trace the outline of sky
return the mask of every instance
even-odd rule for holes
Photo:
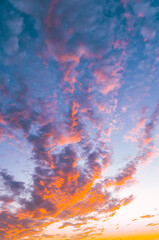
[[[0,240],[107,240],[111,239],[122,240],[159,240],[159,117],[159,31],[159,2],[155,0],[22,0],[0,0],[0,7]]]

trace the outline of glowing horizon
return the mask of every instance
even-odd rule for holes
[[[159,5],[157,1],[139,0],[39,0],[2,0],[0,6],[1,21],[0,30],[0,167],[0,240],[110,240],[136,240],[140,239],[159,240],[159,128],[159,71],[158,67],[159,61]]]

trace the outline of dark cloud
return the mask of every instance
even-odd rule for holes
[[[8,192],[12,191],[11,192],[11,193],[16,194],[20,194],[21,191],[24,191],[25,187],[23,182],[17,181],[15,181],[13,176],[9,174],[8,174],[6,170],[2,170],[1,172],[0,170],[0,176],[5,187]]]
[[[134,175],[136,174],[137,168],[137,164],[139,164],[135,161],[131,161],[133,162],[128,163],[124,169],[115,177],[114,178],[106,179],[105,182],[106,186],[120,186],[124,185],[132,183],[130,184],[132,184],[134,180]]]

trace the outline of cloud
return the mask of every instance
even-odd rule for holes
[[[14,37],[9,38],[7,41],[4,45],[4,49],[5,53],[9,56],[12,56],[17,53],[19,46],[18,39],[15,35]]]
[[[39,225],[43,226],[41,225],[45,226],[45,224],[43,223],[37,222],[37,225],[34,220],[30,218],[21,219],[14,214],[6,211],[2,211],[1,213],[0,211],[0,232],[1,236],[3,239],[7,239],[14,238],[14,239],[21,238],[28,236],[33,236],[39,232],[40,232],[40,229],[38,227]],[[6,230],[7,228],[7,232],[6,234]]]
[[[152,157],[154,148],[153,137],[153,132],[158,119],[158,104],[148,121],[143,110],[135,126],[128,134],[126,138],[136,142],[138,146],[138,152],[129,162],[126,158],[126,164],[113,176],[107,177],[107,168],[112,166],[112,158],[113,152],[111,144],[111,137],[114,131],[119,130],[120,115],[119,106],[124,98],[119,99],[123,92],[125,66],[131,57],[129,49],[133,41],[127,33],[127,27],[129,27],[129,32],[133,32],[134,20],[133,14],[128,14],[126,9],[131,5],[131,1],[109,1],[107,4],[103,1],[88,0],[80,2],[76,0],[72,2],[63,0],[53,1],[10,0],[5,3],[4,9],[10,9],[8,18],[1,8],[4,25],[2,29],[2,47],[0,57],[2,61],[0,89],[0,133],[2,141],[4,136],[25,138],[25,142],[30,146],[32,153],[31,165],[35,166],[30,186],[27,190],[24,182],[19,181],[6,170],[1,170],[0,174],[4,190],[0,198],[3,208],[0,213],[1,235],[3,240],[12,239],[36,239],[38,235],[42,233],[44,228],[57,221],[65,221],[59,228],[72,226],[76,229],[87,223],[87,220],[98,220],[94,215],[101,214],[112,217],[119,209],[135,200],[133,195],[121,198],[114,198],[117,188],[125,187],[135,182],[135,177],[139,164],[146,161]],[[86,227],[81,235],[76,235],[73,239],[83,239],[87,236],[93,236],[96,232],[100,234],[104,229],[89,228]],[[148,33],[148,27],[144,27],[139,31],[143,42]],[[153,40],[156,35],[151,29],[152,34],[147,40]],[[144,16],[148,13],[146,4],[143,11]],[[117,187],[110,192],[110,186]],[[76,217],[76,222],[72,222]],[[132,8],[136,11],[136,7]]]
[[[15,181],[13,176],[8,174],[6,171],[7,170],[4,170],[0,171],[0,176],[4,185],[4,186],[7,190],[7,191],[12,193],[14,194],[18,194],[22,191],[24,191],[25,187],[23,182],[17,181]]]
[[[147,227],[151,227],[159,225],[159,223],[150,223],[145,226]]]
[[[144,216],[140,216],[140,218],[151,218],[157,215],[142,215]]]
[[[8,24],[9,30],[13,33],[11,34],[18,35],[22,32],[23,28],[23,19],[21,18],[14,18],[10,20],[9,19]]]
[[[137,221],[139,219],[136,218],[131,221]]]
[[[141,112],[141,116],[143,117],[139,118],[138,122],[137,122],[135,127],[125,136],[124,137],[125,140],[127,141],[131,140],[133,142],[137,142],[137,140],[143,130],[145,126],[146,120],[146,110],[144,107]]]
[[[127,165],[122,171],[122,172],[117,175],[116,177],[108,179],[105,180],[105,183],[107,187],[114,186],[120,186],[125,185],[131,183],[131,185],[134,181],[134,175],[136,175],[137,167],[136,168],[136,163],[137,162],[133,161],[128,164]]]

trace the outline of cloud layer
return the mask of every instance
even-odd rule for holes
[[[63,222],[59,228],[62,229],[68,226],[73,226],[75,230],[86,224],[87,220],[98,221],[97,214],[101,214],[106,219],[112,216],[122,207],[132,202],[136,196],[131,195],[120,198],[115,197],[116,192],[135,183],[135,176],[139,166],[151,160],[155,151],[154,131],[158,122],[159,106],[156,91],[153,97],[150,92],[157,87],[158,82],[154,79],[157,74],[156,67],[158,63],[157,37],[158,17],[159,6],[146,1],[97,1],[93,0],[77,1],[51,0],[44,1],[16,0],[3,1],[3,6],[0,10],[3,23],[0,27],[0,51],[1,67],[0,90],[0,142],[22,139],[31,148],[32,154],[31,164],[34,168],[30,185],[26,185],[26,179],[20,181],[14,175],[10,174],[10,166],[0,171],[1,186],[2,190],[0,196],[0,233],[2,240],[36,239],[36,237],[47,238],[43,231],[49,225],[59,221]],[[111,175],[107,175],[107,170],[114,166],[113,147],[117,134],[126,141],[136,143],[135,153],[122,162],[119,169],[114,169]],[[85,227],[82,233],[75,235],[74,239],[82,239],[93,234],[102,234],[104,229]],[[148,98],[152,104],[147,104]],[[127,125],[131,120],[131,125]]]

